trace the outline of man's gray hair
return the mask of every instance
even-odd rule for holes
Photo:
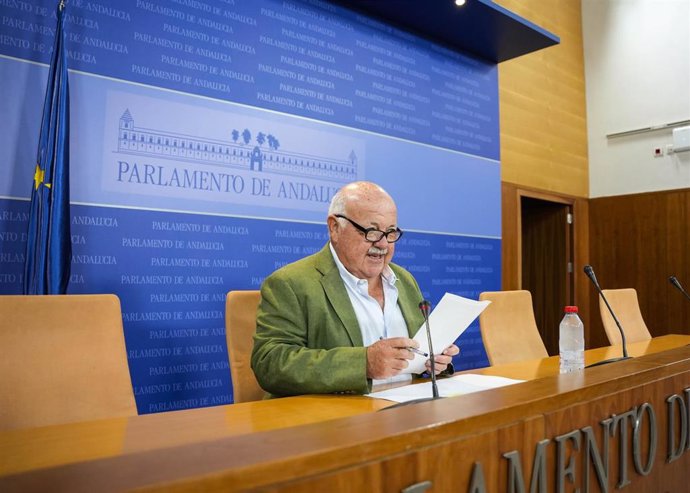
[[[345,215],[346,211],[346,192],[341,188],[333,197],[329,206],[328,213],[329,216],[338,214]]]

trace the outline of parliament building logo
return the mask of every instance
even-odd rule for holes
[[[293,176],[301,178],[345,184],[358,179],[358,156],[352,149],[347,156],[331,157],[290,151],[275,135],[258,130],[234,128],[227,130],[228,140],[219,140],[175,133],[163,130],[136,126],[132,115],[127,108],[119,119],[117,143],[117,152],[121,153],[223,167],[266,174]]]

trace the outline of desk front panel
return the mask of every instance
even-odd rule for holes
[[[685,492],[690,490],[687,473],[690,467],[690,432],[687,425],[690,420],[690,360],[686,359],[682,365],[674,368],[667,377],[638,384],[635,380],[624,382],[618,390],[615,383],[584,391],[574,391],[559,404],[555,398],[518,406],[509,413],[491,413],[488,420],[470,418],[464,423],[450,423],[428,433],[434,435],[430,446],[411,446],[414,450],[367,462],[333,472],[296,480],[270,487],[264,491],[295,492],[398,492],[413,485],[430,481],[434,492],[489,492],[530,491],[533,484],[537,491],[573,491],[610,492],[622,489],[636,493]],[[219,478],[209,483],[212,492],[230,484]],[[191,491],[183,484],[174,491]],[[427,430],[416,430],[423,435]]]

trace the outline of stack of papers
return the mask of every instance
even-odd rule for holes
[[[450,293],[445,293],[442,298],[429,316],[429,325],[431,334],[432,344],[436,354],[442,353],[445,348],[454,343],[457,339],[490,303],[490,301],[478,301],[466,298]],[[420,374],[425,371],[425,364],[428,358],[415,353],[414,359],[410,361],[408,368],[402,373]],[[417,332],[414,338],[419,344],[420,351],[429,354],[429,347],[425,324],[423,324]]]
[[[466,394],[510,385],[523,382],[525,380],[519,380],[502,377],[489,376],[474,374],[462,374],[450,378],[438,379],[437,384],[440,397],[449,397]],[[422,398],[427,398],[432,396],[431,382],[408,385],[396,388],[368,394],[369,397],[389,400],[400,403]]]

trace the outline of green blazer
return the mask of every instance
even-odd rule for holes
[[[366,378],[366,350],[356,316],[328,244],[321,251],[278,270],[265,279],[261,289],[261,300],[257,315],[257,327],[251,361],[251,365],[261,387],[274,396],[339,392],[350,393],[368,393],[371,388],[371,380]],[[417,305],[423,298],[415,278],[400,266],[389,264],[397,277],[398,301],[411,338],[420,327],[424,320]]]

